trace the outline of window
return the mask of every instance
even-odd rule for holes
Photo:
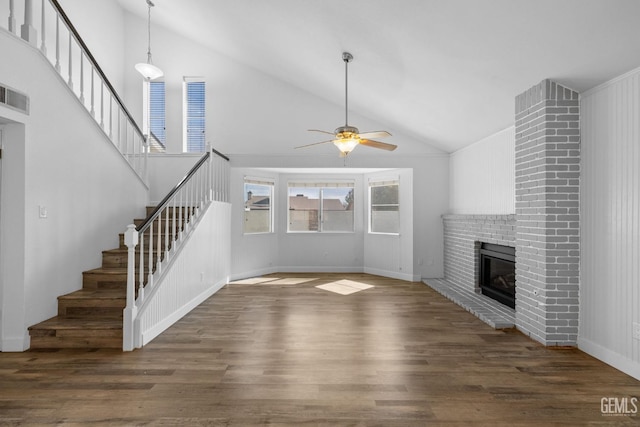
[[[274,183],[259,179],[244,178],[244,223],[243,228],[245,234],[264,233],[268,233],[273,232],[273,211],[272,206]]]
[[[370,220],[369,225],[369,231],[372,233],[377,233],[398,234],[400,229],[399,202],[399,180],[386,181],[370,182],[369,187],[370,204],[369,215]]]
[[[205,82],[198,78],[184,78],[184,144],[183,151],[188,152],[203,152],[205,148]]]
[[[288,232],[354,232],[354,188],[353,183],[290,183],[288,187]]]
[[[151,82],[144,82],[144,102],[145,108],[143,112],[143,132],[150,135],[150,148],[152,152],[161,152],[165,151],[166,143],[166,132],[165,125],[166,121],[165,108],[165,82],[161,81],[155,81]]]
[[[166,120],[165,115],[165,82],[150,82],[149,95],[149,125],[151,133],[152,144],[155,142],[162,146],[163,149],[166,145],[166,133],[165,124]]]

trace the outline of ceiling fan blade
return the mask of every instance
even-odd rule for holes
[[[375,131],[373,132],[369,132],[361,133],[359,134],[360,138],[364,139],[375,138],[380,138],[392,136],[389,132],[385,131]]]
[[[333,140],[325,140],[327,141],[323,141],[314,143],[301,146],[295,147],[293,148],[297,149],[301,148],[305,148],[317,145],[326,143],[333,142]]]
[[[385,143],[377,141],[365,139],[361,139],[359,144],[375,148],[382,149],[386,150],[391,151],[395,150],[397,147],[396,145],[392,144]]]
[[[335,136],[336,135],[332,132],[325,131],[321,130],[313,129],[308,129],[308,131],[324,133],[326,134],[333,135]]]

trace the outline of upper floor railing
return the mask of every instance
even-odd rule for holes
[[[144,135],[98,63],[60,5],[57,0],[9,0],[8,8],[5,0],[0,0],[0,26],[6,22],[5,29],[37,48],[45,56],[79,101],[83,105],[142,180],[147,183],[147,161],[148,145]],[[1,17],[7,16],[6,21]]]

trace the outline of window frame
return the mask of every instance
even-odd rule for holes
[[[183,77],[183,153],[203,153],[206,149],[206,82],[204,77]],[[190,115],[190,107],[189,86],[192,84],[202,84],[202,113],[201,117]],[[193,119],[202,119],[202,147],[192,147],[189,139],[190,123]]]
[[[350,234],[355,233],[356,227],[355,221],[356,197],[356,186],[355,181],[342,181],[328,182],[324,180],[314,180],[312,181],[293,181],[287,183],[287,233],[298,234]],[[324,205],[324,189],[348,188],[352,191],[354,200],[352,204],[351,226],[349,230],[323,230],[325,212]],[[291,188],[314,188],[318,189],[318,230],[291,230],[291,219],[290,215],[292,211],[291,206]]]
[[[275,181],[270,179],[249,177],[245,176],[243,182],[243,198],[247,196],[247,185],[253,185],[269,187],[269,231],[263,231],[247,232],[245,228],[247,207],[246,206],[248,199],[243,203],[243,235],[248,235],[271,234],[275,233],[275,205],[274,201],[275,189]]]
[[[367,211],[368,209],[368,234],[399,236],[400,235],[401,225],[401,218],[400,213],[401,205],[400,182],[399,176],[394,178],[380,179],[371,179],[368,184],[368,198],[369,196]],[[377,187],[387,187],[389,186],[397,186],[398,202],[394,204],[376,204],[375,206],[397,206],[397,217],[398,221],[397,228],[397,232],[381,231],[375,231],[373,228],[373,211],[374,204],[372,194],[372,188]]]
[[[151,132],[161,147],[160,150],[162,151],[166,150],[166,85],[164,79],[158,79],[153,81],[143,80],[143,119],[142,126],[143,134],[151,136]],[[152,99],[152,93],[156,93],[151,88],[156,85],[162,85],[162,95],[161,100],[154,102],[162,104],[162,113],[160,119],[162,123],[162,132],[159,134],[153,131],[154,128],[153,123],[156,117],[152,114],[154,99]]]

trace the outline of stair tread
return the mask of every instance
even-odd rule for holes
[[[88,270],[83,273],[88,274],[111,274],[116,275],[127,274],[127,267],[111,267],[107,268],[99,267],[99,268]]]
[[[77,318],[56,316],[56,317],[51,318],[30,327],[28,328],[31,330],[39,329],[64,330],[93,330],[108,329],[112,330],[117,329],[122,329],[123,325],[122,320],[105,318],[106,319],[95,319]]]
[[[81,289],[77,291],[58,297],[58,300],[81,299],[85,299],[89,300],[94,299],[126,299],[124,289]]]

